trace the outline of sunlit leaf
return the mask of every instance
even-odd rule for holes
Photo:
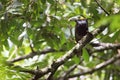
[[[83,51],[82,55],[83,59],[87,62],[89,61],[89,55],[86,49],[84,48],[83,47]]]

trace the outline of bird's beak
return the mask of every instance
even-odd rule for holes
[[[69,17],[68,21],[76,21],[85,19],[85,17],[81,16],[75,16],[70,18]]]
[[[70,18],[69,17],[68,21],[75,21],[79,20],[79,17],[77,16],[75,16]]]

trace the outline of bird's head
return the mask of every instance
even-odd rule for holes
[[[80,20],[84,20],[87,19],[83,16],[75,16],[70,18],[69,17],[68,21],[75,21],[76,22]]]

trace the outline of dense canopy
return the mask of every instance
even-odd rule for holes
[[[0,0],[0,80],[119,80],[120,72],[120,0]],[[88,27],[89,33],[84,36],[77,44],[75,38],[75,22],[69,19],[76,17],[84,16],[88,22]],[[76,52],[80,50],[83,50],[81,57],[76,57]]]

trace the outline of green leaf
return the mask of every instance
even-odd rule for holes
[[[50,4],[54,4],[54,0],[47,0]]]
[[[83,59],[87,62],[89,61],[89,55],[86,49],[84,48],[83,47],[83,51],[82,55]]]
[[[105,35],[101,40],[104,42],[110,42],[111,43],[116,41],[114,40],[118,40],[119,42],[118,38],[119,40],[120,30],[120,29],[110,34]]]
[[[112,42],[113,42],[119,38],[120,33],[120,29],[116,31],[115,31],[113,36],[112,37]]]
[[[71,60],[72,61],[68,61],[63,65],[68,68],[73,65],[75,64],[75,62]]]
[[[73,58],[73,62],[74,60],[76,64],[79,64],[80,62],[80,58],[76,56]]]
[[[41,0],[41,1],[44,5],[46,2],[46,0]]]
[[[117,30],[115,29],[120,29],[120,24],[119,26],[120,21],[120,17],[119,19],[120,15],[114,15],[116,16],[111,16],[110,19],[111,21],[110,28],[112,32],[115,31]]]

